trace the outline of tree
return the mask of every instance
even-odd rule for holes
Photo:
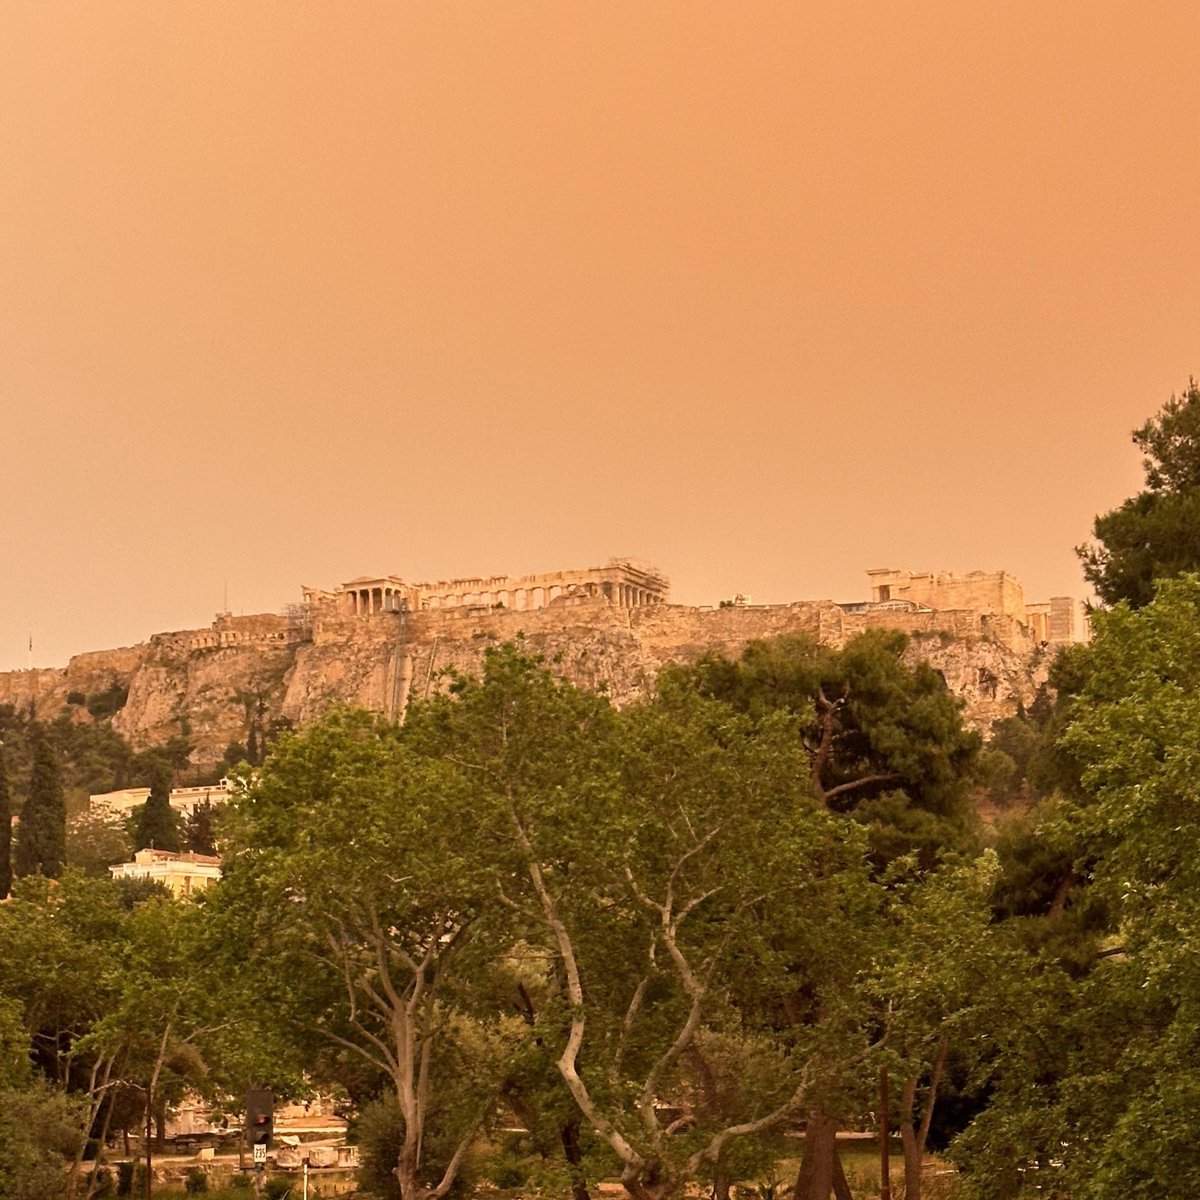
[[[61,874],[66,857],[65,840],[65,806],[58,760],[43,727],[36,722],[32,724],[33,759],[29,793],[22,811],[17,834],[14,873],[19,876],[41,873],[49,878],[56,878]]]
[[[116,1075],[119,1055],[98,1049],[91,1041],[98,1025],[120,997],[122,960],[128,949],[128,915],[111,880],[87,879],[69,869],[58,882],[35,875],[19,880],[9,901],[0,906],[0,960],[6,964],[0,983],[0,997],[18,1006],[36,1078],[71,1098],[78,1123],[79,1151]]]
[[[138,816],[134,836],[134,849],[139,850],[148,847],[178,853],[181,847],[178,817],[170,803],[171,782],[169,773],[161,768],[154,773],[150,794]]]
[[[319,1042],[359,1059],[392,1094],[403,1125],[393,1170],[402,1200],[444,1197],[456,1181],[469,1146],[496,1106],[507,1059],[530,1035],[519,1016],[477,1010],[471,981],[481,979],[507,948],[505,912],[495,903],[492,867],[485,852],[493,837],[474,804],[470,785],[455,765],[430,760],[410,751],[400,730],[365,713],[336,712],[301,735],[282,737],[245,800],[235,805],[220,901],[228,921],[240,924],[239,954],[279,983],[272,1015],[309,1041],[310,1061],[317,1062]]]
[[[960,704],[948,690],[943,679],[926,662],[911,666],[904,660],[909,638],[896,631],[872,631],[854,638],[841,650],[825,647],[799,634],[750,643],[736,662],[711,654],[690,668],[674,668],[667,676],[693,681],[702,693],[725,701],[754,719],[781,709],[798,717],[811,789],[830,811],[851,815],[868,827],[881,859],[919,848],[931,863],[940,846],[968,843],[973,818],[968,791],[980,746],[979,736],[963,727]]]
[[[9,1200],[60,1200],[64,1193],[64,1172],[83,1144],[78,1102],[39,1081],[18,1089],[0,1089],[0,1195]]]
[[[124,821],[119,814],[102,811],[87,811],[72,818],[67,824],[66,839],[68,862],[90,876],[109,877],[109,866],[127,861],[132,853],[132,843]]]
[[[5,755],[3,745],[0,742],[0,901],[8,896],[11,889],[13,875],[12,866],[12,813]]]
[[[1081,767],[1080,798],[1060,801],[1041,828],[1050,834],[1050,854],[1089,881],[1073,910],[1058,903],[1063,889],[1039,887],[1030,870],[1021,889],[1008,888],[1009,901],[1025,910],[1042,908],[1045,937],[1030,939],[1028,917],[1004,923],[1028,948],[1026,969],[1012,972],[1011,1017],[992,1026],[992,1059],[984,1075],[990,1101],[954,1150],[968,1171],[969,1195],[983,1197],[1065,1194],[1100,1200],[1180,1200],[1193,1194],[1194,1114],[1200,1083],[1196,1013],[1200,1010],[1200,979],[1194,966],[1200,941],[1200,618],[1200,577],[1190,574],[1158,581],[1154,600],[1136,609],[1124,602],[1096,615],[1096,635],[1062,744]],[[1072,922],[1075,945],[1064,953],[1054,932]]]
[[[1191,1166],[1183,1135],[1200,1081],[1194,1058],[1200,1046],[1194,1015],[1200,1005],[1200,982],[1190,964],[1200,942],[1200,785],[1200,577],[1186,575],[1158,583],[1153,601],[1136,612],[1126,604],[1098,616],[1089,677],[1065,742],[1084,764],[1083,782],[1097,797],[1090,829],[1097,862],[1093,873],[1113,912],[1119,937],[1108,969],[1096,981],[1096,1005],[1111,1029],[1120,1028],[1119,1040],[1101,1058],[1109,1074],[1102,1095],[1084,1085],[1082,1098],[1093,1111],[1105,1105],[1111,1131],[1092,1152],[1096,1196],[1184,1195]],[[1172,466],[1174,480],[1183,468]]]
[[[187,850],[204,855],[216,855],[215,824],[215,806],[207,800],[195,806],[186,820],[184,832]]]
[[[72,1195],[86,1179],[89,1195],[101,1181],[81,1171],[85,1137],[95,1137],[102,1147],[108,1133],[122,1127],[123,1113],[138,1125],[149,1116],[162,1121],[167,1103],[177,1101],[183,1085],[211,1093],[214,1084],[243,1088],[248,1068],[262,1069],[239,1035],[236,1016],[249,1007],[242,992],[247,982],[236,974],[209,939],[201,907],[190,901],[174,901],[160,888],[142,889],[140,896],[109,879],[88,878],[72,867],[56,882],[35,875],[18,881],[11,898],[0,907],[0,1086],[4,1086],[10,1046],[21,1049],[26,1077],[13,1084],[23,1088],[40,1082],[69,1097],[80,1137],[69,1173],[58,1166],[58,1181]],[[277,1054],[277,1046],[268,1036],[266,1053]],[[19,1039],[11,1035],[14,1019]]]
[[[658,703],[616,714],[603,698],[581,692],[508,646],[486,655],[483,677],[410,712],[405,732],[424,753],[458,765],[474,783],[474,801],[504,854],[493,858],[494,885],[504,905],[551,955],[559,985],[558,1022],[543,1024],[539,1035],[553,1045],[557,1070],[582,1119],[620,1163],[622,1184],[638,1200],[677,1196],[701,1174],[726,1190],[735,1149],[763,1139],[800,1113],[864,1047],[853,995],[831,988],[813,964],[847,963],[844,947],[863,910],[873,909],[862,832],[813,801],[796,721],[780,711],[756,723],[689,687],[665,681]],[[812,1027],[791,1026],[779,1037],[785,996],[820,1012]]]
[[[908,861],[917,872],[933,869],[943,848],[972,846],[974,818],[969,792],[977,768],[980,739],[962,725],[961,704],[950,694],[942,678],[926,663],[910,665],[904,660],[909,640],[901,632],[873,631],[853,639],[840,651],[798,635],[750,643],[737,663],[711,654],[694,666],[669,672],[666,678],[692,684],[705,694],[725,701],[757,722],[785,712],[795,719],[803,773],[811,792],[827,810],[865,826],[877,868],[882,872],[891,861]],[[805,1149],[795,1193],[796,1200],[826,1200],[832,1186],[845,1196],[834,1140],[839,1121],[865,1107],[861,1089],[831,1087],[815,1092],[807,1116]],[[862,982],[854,973],[870,960],[865,953],[861,959],[844,957],[850,973],[835,974],[837,991],[847,997],[861,996]],[[874,922],[865,914],[849,943],[867,950]]]
[[[1192,378],[1184,392],[1169,399],[1158,413],[1132,434],[1132,440],[1143,453],[1146,488],[1116,509],[1096,518],[1093,529],[1096,542],[1076,548],[1086,577],[1103,603],[1111,606],[1124,600],[1135,609],[1151,602],[1156,580],[1200,569],[1200,385]]]
[[[930,873],[913,872],[895,863],[896,885],[887,892],[890,933],[873,963],[869,981],[888,1043],[884,1071],[896,1077],[899,1086],[885,1112],[896,1113],[904,1156],[905,1200],[921,1200],[922,1167],[933,1123],[935,1106],[952,1048],[964,1049],[994,1025],[994,997],[1006,987],[1018,957],[998,943],[991,928],[990,892],[999,870],[995,854],[988,852],[972,861],[951,859]]]

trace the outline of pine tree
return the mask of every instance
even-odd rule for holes
[[[33,722],[29,728],[32,747],[32,770],[28,797],[22,811],[17,833],[14,861],[14,875],[21,876],[39,873],[49,878],[58,878],[65,864],[66,812],[58,758],[40,723]]]
[[[176,814],[170,805],[170,774],[164,769],[157,769],[152,782],[151,791],[138,819],[134,839],[134,849],[138,850],[149,847],[178,853],[181,848]]]
[[[6,766],[2,747],[0,747],[0,899],[7,897],[11,889],[12,877],[11,836],[11,803],[8,785]]]

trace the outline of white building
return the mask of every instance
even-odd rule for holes
[[[217,857],[198,854],[194,852],[178,853],[150,848],[136,851],[134,861],[113,865],[109,869],[114,879],[150,879],[162,884],[177,898],[190,895],[203,890],[221,877],[221,860]]]
[[[215,785],[173,788],[170,793],[169,801],[172,808],[184,815],[190,815],[196,808],[208,803],[219,804],[227,802],[233,789],[231,782],[224,777]],[[89,811],[106,811],[126,818],[133,809],[144,804],[150,795],[150,787],[120,789],[112,792],[90,795],[89,800]]]

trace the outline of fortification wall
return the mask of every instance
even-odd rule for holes
[[[260,614],[245,616],[220,614],[208,629],[176,631],[153,635],[150,644],[154,651],[188,653],[200,650],[238,646],[266,646],[296,643],[307,640],[311,635],[307,624],[274,614]]]

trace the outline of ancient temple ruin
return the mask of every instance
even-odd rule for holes
[[[937,612],[966,610],[1009,619],[1027,628],[1035,643],[1062,645],[1086,639],[1088,632],[1083,622],[1077,629],[1075,601],[1070,597],[1053,597],[1043,602],[1027,602],[1022,584],[1013,576],[1003,571],[993,572],[973,571],[961,576],[951,573],[918,573],[890,568],[875,568],[867,571],[870,584],[870,605]]]
[[[632,608],[669,603],[669,579],[658,569],[630,558],[614,558],[606,566],[517,576],[468,577],[412,584],[395,575],[355,578],[330,591],[306,587],[302,590],[306,604],[335,603],[345,615],[364,616],[389,612],[411,612],[463,608],[502,608],[514,611],[531,611],[579,600],[606,600],[614,607]]]

